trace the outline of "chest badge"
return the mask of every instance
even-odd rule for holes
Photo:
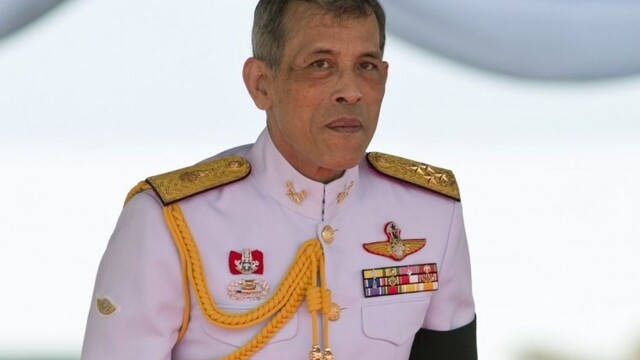
[[[385,241],[372,242],[363,244],[365,250],[370,253],[390,258],[397,261],[401,261],[407,256],[416,252],[423,248],[426,244],[426,239],[402,239],[400,235],[401,231],[395,222],[391,221],[384,225],[384,231],[388,239]]]
[[[259,279],[243,279],[241,280],[236,280],[230,283],[227,289],[229,297],[233,300],[262,300],[266,298],[270,287],[266,281]]]
[[[228,264],[230,272],[235,275],[242,274],[248,275],[249,274],[263,274],[264,268],[263,253],[259,250],[244,249],[240,252],[230,251]]]

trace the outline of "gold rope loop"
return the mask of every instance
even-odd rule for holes
[[[327,315],[330,313],[331,309],[331,291],[325,288],[323,288],[321,292],[321,303],[322,311],[323,315]]]
[[[307,290],[306,295],[307,304],[308,312],[311,313],[320,310],[322,307],[322,298],[321,291],[320,287],[312,286]]]
[[[214,325],[230,329],[247,328],[272,317],[256,336],[242,347],[224,358],[237,360],[246,359],[259,350],[291,319],[302,302],[306,297],[310,313],[320,310],[324,313],[330,305],[330,293],[325,287],[323,249],[318,239],[310,239],[301,245],[289,269],[274,292],[265,302],[254,309],[241,313],[229,313],[218,308],[209,290],[197,247],[183,214],[178,204],[174,203],[163,208],[165,220],[173,236],[178,239],[179,247],[185,254],[188,277],[196,298],[205,317]],[[312,316],[313,330],[313,344],[317,345],[318,341],[316,316]],[[328,325],[324,325],[325,344],[328,344]],[[314,286],[320,273],[320,287]]]

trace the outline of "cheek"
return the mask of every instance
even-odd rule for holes
[[[310,122],[313,115],[318,113],[318,109],[322,103],[320,95],[317,91],[317,88],[308,86],[303,86],[301,87],[293,88],[291,93],[289,94],[288,101],[284,106],[289,109],[289,114],[293,116],[296,121],[301,123]]]
[[[384,96],[385,90],[385,82],[380,79],[375,79],[368,82],[369,89],[374,96],[372,97],[379,99],[380,99]]]
[[[283,108],[287,108],[291,111],[295,111],[298,107],[303,106],[309,101],[313,98],[311,94],[312,90],[312,87],[304,85],[303,86],[295,85],[291,85],[281,90],[282,96],[279,96],[279,103]]]

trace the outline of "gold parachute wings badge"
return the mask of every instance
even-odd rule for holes
[[[390,258],[397,261],[403,260],[407,256],[416,252],[423,248],[426,244],[426,239],[402,239],[400,236],[400,230],[395,222],[391,221],[386,224],[384,230],[389,240],[362,244],[365,250],[370,253]]]

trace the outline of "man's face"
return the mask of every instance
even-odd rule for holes
[[[267,114],[268,129],[275,145],[287,160],[302,174],[317,181],[328,182],[340,176],[344,170],[355,166],[363,155],[374,134],[384,93],[388,66],[382,59],[379,43],[378,25],[373,14],[366,18],[345,18],[339,20],[314,5],[301,2],[293,2],[288,6],[285,23],[287,36],[278,73],[267,76],[266,89],[270,99]]]

